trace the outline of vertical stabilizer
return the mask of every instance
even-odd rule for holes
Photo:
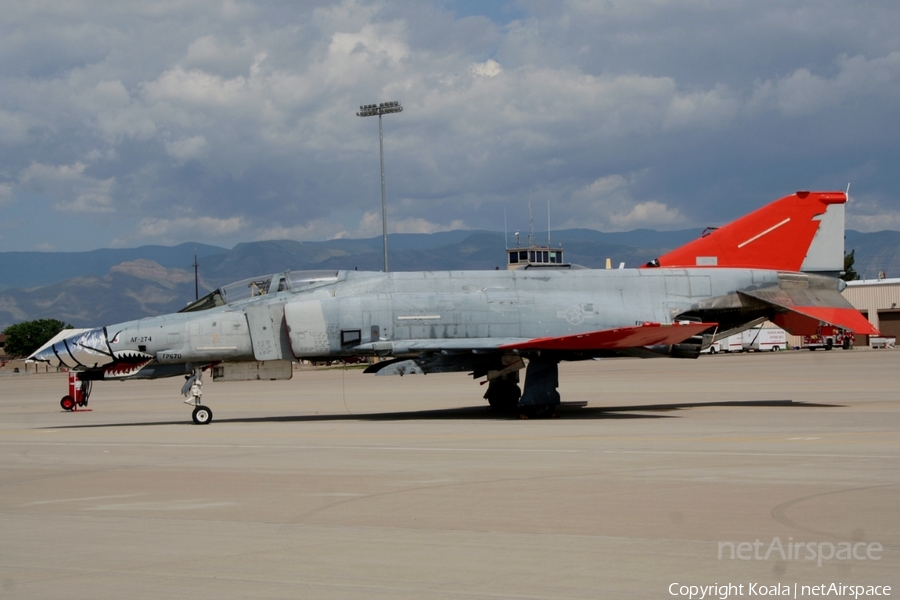
[[[844,243],[844,210],[847,197],[843,191],[825,192],[800,191],[769,204],[660,257],[645,266],[671,268],[702,267],[730,267],[812,272],[835,275],[843,271]]]
[[[813,272],[837,274],[843,270],[844,258],[845,204],[833,204],[828,206],[827,211],[819,217],[815,217],[820,223],[800,270],[804,272]]]

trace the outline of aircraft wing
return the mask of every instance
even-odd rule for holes
[[[776,308],[778,312],[773,320],[778,325],[795,335],[816,335],[820,321],[859,334],[877,336],[881,333],[836,290],[795,288],[797,289],[765,289],[737,293],[761,301]]]
[[[644,323],[640,325],[563,336],[539,338],[500,346],[501,350],[530,350],[575,351],[604,350],[622,350],[639,347],[676,344],[715,326],[716,323],[683,322],[670,324],[652,323]]]
[[[366,352],[389,351],[394,355],[431,352],[452,353],[480,353],[515,350],[546,350],[567,351],[620,350],[648,346],[677,344],[717,324],[686,322],[670,324],[653,323],[561,336],[538,338],[478,338],[405,340],[389,342],[378,342],[360,345],[355,349]]]
[[[366,344],[359,347],[368,350],[390,350],[393,354],[432,353],[431,355],[414,358],[399,357],[371,365],[364,372],[382,375],[399,375],[416,373],[445,372],[486,369],[477,355],[486,355],[499,352],[520,351],[553,351],[560,352],[623,351],[655,346],[676,344],[717,325],[713,323],[684,322],[669,324],[653,323],[561,336],[538,338],[496,338],[428,339],[386,343]]]

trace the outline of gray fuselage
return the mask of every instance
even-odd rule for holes
[[[228,360],[294,359],[367,354],[400,355],[415,352],[418,347],[457,345],[488,348],[504,342],[588,332],[649,322],[667,323],[737,292],[779,285],[779,274],[774,270],[690,269],[552,270],[416,272],[389,273],[337,271],[330,277],[297,289],[276,290],[273,277],[272,292],[207,310],[147,318],[106,327],[113,352],[136,351],[151,355],[160,363],[199,363]]]

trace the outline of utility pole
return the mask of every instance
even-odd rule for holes
[[[355,114],[360,117],[378,116],[379,124],[379,135],[381,180],[382,212],[383,230],[383,238],[384,272],[388,272],[387,228],[386,211],[386,193],[384,163],[383,142],[382,115],[402,112],[403,108],[398,101],[380,103],[377,105],[373,104],[360,106],[360,111]]]
[[[194,269],[195,281],[195,301],[199,299],[198,271],[198,262],[196,249],[195,247],[194,260],[192,265]]]

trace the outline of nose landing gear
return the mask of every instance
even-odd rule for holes
[[[195,368],[192,375],[187,378],[182,390],[183,395],[187,398],[184,402],[195,407],[192,412],[192,419],[195,424],[202,425],[207,424],[212,421],[213,415],[212,410],[201,404],[202,392],[202,368]]]

